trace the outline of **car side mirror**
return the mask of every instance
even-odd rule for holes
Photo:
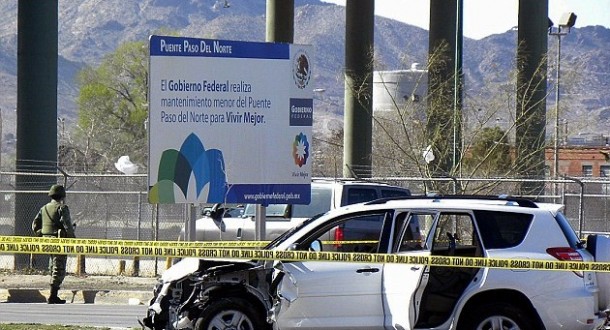
[[[220,206],[222,205],[221,203],[217,203],[213,205],[209,212],[209,216],[214,220],[216,221],[220,221],[222,218],[224,214],[224,210],[226,210]]]
[[[309,249],[310,251],[321,252],[322,250],[322,245],[320,240],[314,240],[310,245]]]

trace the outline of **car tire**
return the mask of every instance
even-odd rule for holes
[[[223,298],[212,302],[204,308],[195,323],[194,329],[199,330],[225,330],[229,329],[246,330],[252,330],[267,329],[268,325],[258,311],[250,304],[246,300],[239,298]]]
[[[499,302],[489,303],[477,306],[464,315],[464,319],[459,322],[458,330],[491,330],[500,329],[523,330],[536,330],[535,323],[529,313],[508,303]]]

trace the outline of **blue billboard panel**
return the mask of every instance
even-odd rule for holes
[[[270,204],[277,203],[308,204],[310,199],[311,163],[309,143],[312,139],[313,110],[311,46],[159,36],[150,36],[149,112],[149,202],[154,203],[251,203]]]

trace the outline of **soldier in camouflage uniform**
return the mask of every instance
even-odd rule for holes
[[[52,200],[40,209],[33,222],[32,227],[37,236],[50,237],[75,238],[74,230],[69,211],[68,206],[63,203],[66,196],[65,188],[61,185],[54,185],[50,188],[49,195]],[[58,291],[65,277],[66,271],[66,267],[67,255],[54,255],[51,255],[50,265],[51,277],[50,285],[51,287],[51,293],[48,299],[48,304],[64,304],[66,301],[58,297]]]

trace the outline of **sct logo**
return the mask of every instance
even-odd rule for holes
[[[306,164],[309,154],[309,143],[306,136],[302,133],[301,133],[295,137],[293,144],[293,155],[294,163],[300,167]]]

